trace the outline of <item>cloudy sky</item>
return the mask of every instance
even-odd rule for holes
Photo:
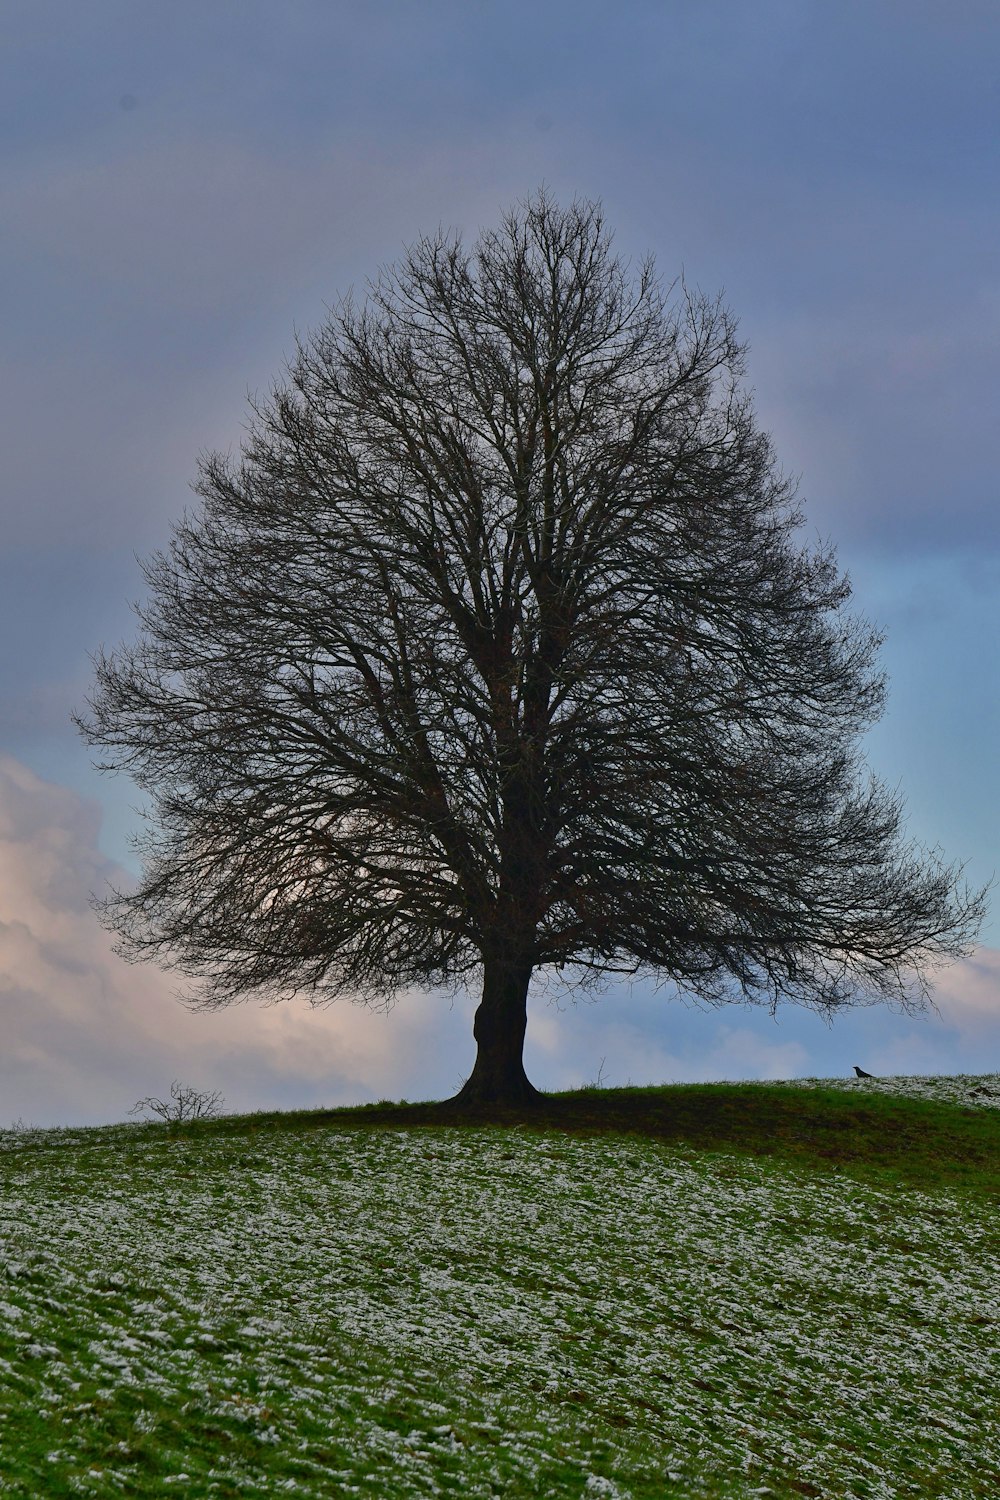
[[[88,894],[131,867],[132,791],[96,774],[68,719],[87,693],[91,651],[132,634],[128,604],[142,589],[135,559],[163,542],[186,503],[198,453],[238,445],[248,392],[269,386],[300,331],[318,324],[328,303],[439,223],[474,232],[535,187],[602,200],[623,254],[655,253],[661,271],[725,293],[746,337],[758,413],[806,498],[809,529],[836,542],[862,611],[885,627],[891,703],[868,745],[871,765],[906,795],[911,833],[987,880],[996,868],[1000,475],[1000,14],[994,0],[530,0],[169,0],[5,0],[0,17],[0,283],[3,293],[0,585],[0,1124],[108,1121],[175,1079],[221,1090],[233,1109],[450,1093],[472,1066],[471,1001],[405,994],[392,1013],[246,1005],[209,1018],[182,1009],[168,975],[122,964],[89,909]],[[569,1086],[603,1074],[609,1082],[844,1074],[856,1060],[875,1072],[1000,1070],[1000,928],[991,914],[979,953],[940,977],[937,1015],[918,1022],[873,1009],[845,1017],[831,1030],[805,1012],[700,1011],[642,984],[562,1009],[537,996],[529,1028],[529,1072],[541,1087]]]

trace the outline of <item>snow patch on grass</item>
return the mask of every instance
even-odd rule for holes
[[[832,1173],[815,1177],[771,1161],[707,1154],[653,1140],[522,1131],[317,1127],[295,1130],[247,1130],[204,1134],[184,1141],[147,1126],[46,1133],[31,1152],[14,1143],[0,1159],[0,1494],[35,1495],[42,1471],[51,1494],[255,1494],[508,1497],[563,1496],[650,1500],[671,1496],[995,1497],[1000,1491],[1000,1211],[987,1198],[872,1187]],[[841,1085],[956,1098],[1000,1078],[893,1081]]]

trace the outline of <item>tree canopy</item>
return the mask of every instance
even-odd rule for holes
[[[711,1003],[793,1001],[827,1012],[878,1000],[919,1008],[934,964],[967,951],[981,919],[984,895],[961,888],[955,868],[905,841],[900,802],[865,770],[860,738],[884,705],[876,633],[846,610],[851,591],[830,547],[804,544],[795,494],[755,421],[734,321],[722,303],[615,256],[599,204],[560,206],[540,193],[467,246],[453,233],[425,237],[300,345],[285,377],[259,402],[240,455],[205,458],[196,488],[202,502],[147,565],[138,642],[101,658],[85,734],[150,796],[141,883],[104,904],[129,957],[156,957],[197,980],[201,1005],[305,993],[318,1003],[343,995],[387,1003],[404,986],[483,982],[469,1099],[531,1097],[521,1061],[528,987],[535,970],[567,967],[583,983],[614,973],[649,973]]]

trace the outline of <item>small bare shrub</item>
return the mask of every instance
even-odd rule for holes
[[[139,1100],[128,1113],[135,1115],[143,1111],[168,1123],[184,1123],[192,1120],[213,1118],[217,1116],[224,1101],[220,1091],[200,1090],[192,1086],[182,1085],[176,1079],[170,1086],[169,1098],[165,1100],[152,1096]]]
[[[22,1117],[17,1117],[6,1130],[0,1128],[0,1149],[8,1150],[21,1149],[38,1144],[43,1133],[41,1129],[28,1122],[24,1121]]]
[[[601,1061],[596,1078],[584,1086],[587,1088],[596,1090],[605,1087],[604,1078],[604,1073],[606,1058],[605,1056]]]

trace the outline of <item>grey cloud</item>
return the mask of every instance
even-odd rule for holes
[[[6,294],[0,389],[0,680],[6,749],[103,800],[107,848],[123,843],[129,793],[92,777],[64,714],[87,685],[86,651],[132,631],[125,604],[142,587],[131,554],[160,544],[185,503],[198,451],[239,442],[247,389],[266,389],[300,329],[417,234],[443,223],[474,231],[544,180],[559,197],[602,196],[624,253],[656,252],[661,271],[726,293],[751,344],[749,378],[783,464],[801,474],[810,523],[831,536],[863,583],[858,606],[889,622],[893,699],[878,741],[882,774],[912,790],[917,825],[988,869],[993,860],[996,590],[988,563],[1000,542],[995,406],[1000,288],[992,251],[1000,236],[995,192],[1000,15],[988,0],[941,7],[855,0],[828,9],[775,0],[756,6],[538,4],[332,6],[314,0],[210,6],[186,0],[141,15],[125,0],[13,0],[5,9],[0,73],[2,281]],[[365,1089],[449,1091],[469,1058],[468,1019],[414,997],[384,1024],[353,1010],[326,1020],[299,1011],[195,1020],[177,1007],[161,975],[115,968],[82,896],[102,869],[93,819],[68,793],[0,784],[28,831],[2,845],[10,891],[38,899],[15,944],[27,967],[11,978],[12,1044],[54,1120],[169,1084],[148,1071],[157,1056],[168,1074],[202,1055],[237,1100],[362,1097]],[[950,1022],[913,1028],[871,1012],[828,1034],[809,1018],[783,1017],[780,1035],[755,1015],[739,1025],[697,1016],[634,991],[557,1019],[539,1002],[531,1045],[539,1081],[580,1081],[611,1050],[626,1073],[641,1035],[662,1068],[697,1077],[699,1067],[766,1067],[800,1044],[815,1070],[837,1069],[860,1039],[873,1060],[928,1037],[954,1067],[971,1054]],[[51,993],[75,964],[61,1034],[47,1030]],[[11,1060],[3,1087],[17,1090],[29,1075]],[[403,1038],[422,1056],[409,1074],[401,1061]],[[324,1082],[302,1060],[311,1045],[323,1060]],[[978,582],[961,560],[982,558]]]

